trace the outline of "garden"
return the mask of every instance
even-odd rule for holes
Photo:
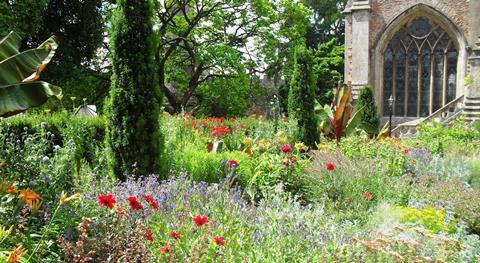
[[[223,6],[212,0],[192,1],[92,1],[93,5],[64,6],[58,1],[49,0],[22,5],[0,4],[0,36],[0,76],[0,262],[392,262],[480,262],[480,124],[459,118],[447,123],[433,121],[420,125],[416,137],[396,138],[390,135],[388,124],[381,126],[371,87],[365,87],[355,102],[351,84],[337,84],[343,69],[343,48],[327,28],[322,35],[308,35],[309,23],[320,23],[309,18],[317,11],[310,1],[282,1],[278,8],[275,1],[224,1]],[[49,36],[37,41],[36,37],[53,32],[47,18],[63,8],[75,12],[80,22],[95,25],[92,20],[99,19],[100,29],[79,40],[91,39],[97,32],[97,44],[90,57],[71,51],[75,43]],[[267,62],[272,64],[266,69],[283,75],[288,81],[276,88],[266,88],[254,70]],[[243,52],[257,36],[267,43],[255,42],[266,57],[260,62],[244,58]],[[44,12],[31,13],[32,23],[20,28],[17,19],[35,7]],[[91,103],[99,106],[96,114],[81,114]],[[236,25],[244,28],[236,32],[230,30],[219,38],[218,32]],[[108,49],[101,49],[104,32],[108,34]],[[334,2],[332,19],[341,14]],[[329,1],[317,1],[325,9]],[[81,35],[81,29],[65,27]],[[74,56],[84,56],[77,65]],[[34,30],[35,37],[22,30]],[[32,24],[44,22],[42,29]],[[241,21],[232,18],[237,11]],[[4,27],[3,20],[12,22]]]

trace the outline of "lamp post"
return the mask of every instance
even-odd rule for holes
[[[393,106],[395,99],[394,100],[393,96],[392,94],[388,100],[389,106],[389,136],[392,137],[392,120],[393,110]]]

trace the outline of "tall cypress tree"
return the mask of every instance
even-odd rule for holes
[[[290,85],[288,101],[288,108],[289,118],[292,118],[296,120],[298,127],[298,138],[307,145],[312,148],[316,147],[315,143],[319,141],[319,134],[314,110],[315,94],[315,77],[313,71],[313,56],[311,50],[308,50],[303,47],[297,47],[294,54],[294,68]]]
[[[113,74],[109,100],[106,105],[107,119],[107,127],[106,142],[109,165],[113,173],[120,179],[124,179],[127,174],[145,175],[159,171],[162,140],[159,124],[161,101],[161,93],[156,81],[155,52],[156,42],[153,30],[152,14],[153,4],[151,0],[117,0],[117,13],[113,16],[111,40]]]

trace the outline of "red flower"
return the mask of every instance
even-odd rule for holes
[[[207,125],[207,121],[206,120],[202,120],[201,123],[204,127],[205,126]]]
[[[405,153],[403,154],[409,154],[409,150],[407,149],[406,148],[403,152]]]
[[[147,229],[145,235],[146,240],[150,241],[154,241],[153,234],[152,236],[152,231],[149,229]]]
[[[242,129],[246,129],[247,127],[244,125],[240,125],[241,130]]]
[[[215,237],[214,238],[215,243],[217,243],[219,245],[224,246],[225,244],[225,239],[223,237],[217,236]]]
[[[368,201],[369,201],[373,200],[373,196],[370,192],[366,191],[365,190],[364,195],[367,200]]]
[[[331,171],[335,169],[334,163],[330,162],[328,162],[326,167],[328,171]]]
[[[238,166],[238,162],[235,160],[230,160],[229,163],[230,167],[237,167]]]
[[[170,243],[168,242],[166,242],[165,246],[160,248],[160,252],[163,254],[169,252],[170,250]]]
[[[122,216],[126,216],[126,214],[125,210],[121,207],[117,207],[116,209]]]
[[[158,204],[153,197],[152,197],[148,195],[143,194],[142,196],[146,202],[147,202],[152,206],[153,210],[158,210],[159,208]]]
[[[283,145],[281,148],[281,149],[284,153],[288,153],[292,151],[292,147],[289,145]]]
[[[142,209],[142,205],[141,204],[136,197],[132,196],[128,197],[127,199],[129,202],[129,206],[130,206],[132,210],[138,210]]]
[[[194,224],[198,227],[200,227],[209,223],[208,219],[205,215],[203,216],[197,215],[194,219]]]
[[[99,206],[104,206],[110,209],[113,208],[116,202],[116,201],[115,197],[111,194],[105,194],[107,195],[102,195],[98,196],[98,202]]]
[[[231,118],[230,121],[232,123],[234,123],[235,122],[235,118]]]
[[[174,231],[173,231],[169,234],[170,236],[171,237],[177,240],[181,238],[181,236],[178,232]]]

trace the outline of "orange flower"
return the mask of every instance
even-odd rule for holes
[[[33,204],[41,201],[41,197],[35,192],[29,189],[25,190],[21,190],[17,191],[19,192],[18,198],[25,204],[31,207]]]
[[[22,245],[20,245],[11,252],[7,260],[7,263],[12,263],[19,262],[22,257],[27,253],[27,250],[24,249]]]

